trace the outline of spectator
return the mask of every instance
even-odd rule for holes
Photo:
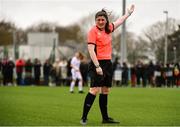
[[[10,83],[10,85],[13,85],[14,83],[13,79],[15,78],[13,77],[14,73],[15,63],[14,63],[12,58],[10,58],[8,62],[8,71],[7,69],[8,73],[8,77],[9,77],[8,83]]]
[[[2,63],[2,71],[3,79],[3,83],[4,87],[6,85],[13,85],[13,69],[15,66],[13,61],[11,60],[13,59],[9,60],[7,59],[9,58],[4,58],[3,62]]]
[[[49,85],[49,80],[50,74],[52,67],[51,63],[50,63],[49,59],[47,59],[44,64],[43,67],[43,71],[44,81],[44,85],[48,85],[47,86]]]
[[[121,65],[119,60],[120,59],[116,57],[115,61],[113,63],[113,77],[114,83],[116,86],[120,85],[120,83],[122,79],[122,74]]]
[[[83,82],[83,86],[87,85],[88,83],[88,67],[87,58],[86,60],[85,56],[81,62],[80,67],[80,71],[82,75]]]
[[[23,84],[23,80],[22,76],[23,72],[23,69],[25,65],[25,63],[23,59],[18,59],[16,62],[16,67],[17,81],[17,85],[22,85]]]
[[[161,65],[158,61],[157,64],[155,66],[155,77],[156,87],[161,87],[162,85],[162,80],[161,77],[162,79],[161,74],[162,66]]]
[[[161,86],[165,87],[166,85],[166,68],[164,64],[162,62],[161,64],[161,83],[160,87],[163,87]]]
[[[41,63],[39,59],[35,58],[34,63],[34,81],[35,85],[40,85],[40,81],[41,71]]]
[[[2,61],[0,57],[0,85],[2,85]]]
[[[114,71],[118,68],[120,69],[121,67],[120,62],[118,57],[116,57],[113,63],[113,73],[114,75]]]
[[[60,60],[58,58],[54,61],[56,62],[53,64],[52,74],[51,72],[53,78],[53,82],[57,85],[55,86],[58,86],[60,82],[61,73],[60,66],[59,67]]]
[[[128,86],[128,75],[129,69],[126,63],[127,62],[123,62],[122,71],[122,86]]]
[[[135,87],[136,85],[136,73],[135,66],[133,64],[130,69],[131,75],[131,87]]]
[[[171,64],[167,64],[166,67],[166,77],[167,83],[167,87],[173,87],[173,69]]]
[[[142,86],[145,87],[147,86],[147,81],[148,73],[147,69],[148,65],[146,64],[142,64]]]
[[[32,64],[31,59],[28,59],[25,64],[25,84],[28,85],[32,85],[33,81],[32,80],[32,74],[33,62]]]
[[[60,83],[65,86],[66,84],[67,86],[67,64],[68,64],[66,60],[66,59],[63,58],[62,61],[60,61],[59,65],[60,69],[61,73],[60,71],[61,75]]]
[[[137,63],[135,70],[136,69],[137,85],[139,87],[141,84],[141,82],[143,78],[143,64],[139,59]]]
[[[173,73],[174,77],[174,82],[176,83],[173,83],[177,86],[175,87],[179,87],[180,85],[180,67],[178,63],[176,63],[174,67]]]
[[[72,79],[71,68],[71,59],[72,61],[71,57],[67,62],[67,83],[68,85],[71,84]]]
[[[152,87],[156,86],[155,85],[155,81],[154,76],[155,67],[152,61],[150,61],[148,66],[147,67],[147,76],[148,82],[151,86]]]

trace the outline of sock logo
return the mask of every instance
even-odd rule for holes
[[[91,105],[89,104],[86,105],[89,107],[91,107]]]

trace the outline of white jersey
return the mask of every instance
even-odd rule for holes
[[[73,57],[71,61],[71,66],[73,66],[72,69],[77,70],[79,70],[80,66],[80,60],[75,57]],[[75,68],[74,69],[74,67],[75,67]]]
[[[75,79],[73,80],[78,79],[82,79],[82,77],[80,71],[80,65],[81,61],[75,57],[73,57],[71,61],[71,65],[72,67],[71,71],[72,75],[72,79]]]

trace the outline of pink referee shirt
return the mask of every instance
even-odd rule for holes
[[[88,44],[94,44],[96,47],[95,51],[97,56],[97,59],[100,60],[110,60],[112,57],[112,48],[111,44],[112,42],[112,38],[111,33],[109,34],[105,33],[105,30],[102,30],[102,31],[97,28],[97,26],[95,26],[91,28],[88,34],[87,39]],[[109,26],[112,33],[114,29],[113,26],[113,25],[112,22]]]

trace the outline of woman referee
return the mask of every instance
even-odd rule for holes
[[[110,23],[109,22],[108,15],[106,11],[102,9],[102,10],[96,13],[95,18],[96,25],[93,26],[90,30],[87,37],[88,47],[88,51],[90,55],[92,61],[89,66],[89,73],[91,80],[90,88],[88,93],[85,99],[84,104],[83,111],[80,123],[85,126],[87,122],[87,116],[90,109],[94,101],[97,94],[100,93],[99,98],[99,106],[101,111],[102,117],[102,123],[119,123],[111,118],[108,114],[107,108],[108,96],[110,89],[112,85],[112,61],[111,63],[112,45],[111,47],[112,40],[111,33],[121,25],[131,14],[134,10],[134,5],[132,5],[127,9],[127,13],[120,18],[115,21],[116,22]]]

